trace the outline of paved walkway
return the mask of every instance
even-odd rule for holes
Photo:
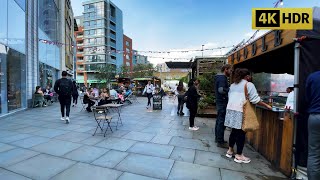
[[[196,125],[200,127],[200,131],[194,132],[188,131],[188,117],[178,117],[175,110],[176,106],[169,100],[164,100],[164,109],[160,111],[149,111],[145,109],[146,99],[139,99],[140,103],[127,106],[122,109],[122,117],[124,125],[112,133],[108,133],[106,138],[100,133],[95,136],[91,136],[96,126],[92,113],[80,112],[82,107],[72,108],[71,115],[71,123],[67,125],[60,120],[60,116],[58,102],[48,107],[31,109],[0,120],[0,179],[53,179],[58,180],[67,179],[86,180],[90,179],[94,180],[105,179],[111,180],[116,179],[122,180],[173,179],[205,179],[209,180],[218,179],[226,180],[233,179],[281,179],[282,174],[272,169],[269,163],[257,153],[246,147],[244,151],[253,161],[249,164],[237,164],[231,159],[224,158],[225,150],[216,147],[213,136],[214,119],[196,118]]]

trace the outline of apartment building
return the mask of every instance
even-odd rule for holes
[[[130,67],[131,72],[133,69],[133,56],[132,49],[133,51],[132,46],[132,39],[129,37],[125,35],[123,35],[123,51],[124,49],[123,57],[124,55],[123,60],[123,64],[128,67]]]
[[[133,51],[133,65],[142,64],[149,64],[150,62],[148,60],[148,56],[145,56],[138,53],[138,51],[134,50]]]
[[[123,28],[122,11],[114,4],[108,0],[91,0],[83,2],[84,11],[83,14],[83,29],[84,33],[83,54],[83,63],[76,66],[80,68],[83,75],[84,82],[86,85],[90,84],[101,83],[95,76],[99,69],[107,64],[111,64],[118,68],[123,65],[123,53],[117,53],[123,51]],[[78,78],[82,77],[80,74]]]

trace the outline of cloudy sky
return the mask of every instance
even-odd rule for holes
[[[124,33],[133,39],[133,48],[139,51],[159,51],[178,50],[201,49],[203,44],[205,49],[238,44],[244,39],[248,39],[255,31],[251,29],[251,8],[268,8],[273,7],[276,0],[110,0],[122,10],[123,14],[123,23]],[[281,7],[307,7],[320,6],[320,0],[284,0],[284,5]],[[201,52],[190,52],[188,53],[152,54],[148,54],[153,57],[178,58],[190,58],[194,56],[201,56]],[[73,9],[75,15],[81,15],[83,11],[82,3],[86,0],[71,0]],[[226,53],[230,49],[222,49],[224,50],[205,51],[203,55],[221,55]],[[155,64],[175,59],[149,58],[150,61]],[[257,35],[264,34],[264,30]]]

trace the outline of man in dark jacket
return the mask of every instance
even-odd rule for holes
[[[217,112],[217,116],[215,128],[215,141],[217,142],[217,146],[223,148],[228,148],[228,145],[226,141],[224,141],[224,135],[225,127],[224,125],[226,113],[226,109],[228,101],[228,96],[229,88],[228,77],[230,76],[231,72],[231,65],[227,64],[221,68],[221,73],[217,74],[214,79],[215,79],[215,92]]]
[[[308,111],[309,115],[308,126],[308,163],[307,167],[308,173],[308,179],[311,180],[319,180],[320,178],[320,130],[319,132],[320,126],[320,71],[318,71],[313,73],[307,78],[306,85],[306,99],[308,103]]]
[[[67,79],[67,73],[68,72],[64,71],[62,73],[62,78],[57,80],[55,83],[54,88],[55,92],[59,95],[59,100],[61,108],[61,115],[62,115],[61,119],[62,121],[66,121],[67,124],[70,123],[69,115],[70,113],[71,99],[73,91],[73,84],[71,80],[69,79]],[[66,119],[65,116],[65,108],[66,110]]]

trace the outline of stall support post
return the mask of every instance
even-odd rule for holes
[[[295,115],[293,119],[294,123],[293,140],[293,147],[292,152],[293,150],[292,159],[292,175],[291,177],[295,179],[296,175],[296,163],[295,159],[296,153],[296,145],[297,127],[297,121],[298,105],[298,101],[299,95],[298,97],[299,91],[299,74],[300,48],[300,44],[299,42],[295,42],[294,51],[294,103],[294,113]]]

